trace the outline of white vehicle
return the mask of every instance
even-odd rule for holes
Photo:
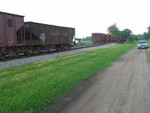
[[[144,49],[148,48],[148,42],[144,40],[140,41],[137,43],[138,50],[139,49]]]

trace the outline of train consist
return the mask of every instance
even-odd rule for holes
[[[31,54],[36,54],[42,52],[54,50],[61,50],[68,49],[70,46],[70,44],[73,40],[74,35],[75,37],[75,28],[65,27],[50,25],[32,22],[24,22],[24,16],[13,14],[2,12],[0,12],[0,58],[3,59],[7,57],[15,57],[19,55],[20,53]]]
[[[126,38],[118,36],[113,36],[108,34],[98,33],[92,33],[92,40],[94,44],[100,44],[104,43],[117,42],[121,43],[122,42],[126,41]]]
[[[8,57],[16,57],[21,53],[23,53],[29,55],[36,54],[44,52],[46,52],[54,50],[62,50],[69,49],[70,47],[70,43],[72,43],[75,35],[75,28],[65,27],[50,25],[32,22],[24,22],[24,16],[13,14],[2,12],[0,12],[0,59],[4,59]],[[126,39],[122,37],[118,36],[113,36],[108,34],[98,33],[92,33],[92,40],[95,44],[99,44],[113,42],[119,42],[126,41]]]

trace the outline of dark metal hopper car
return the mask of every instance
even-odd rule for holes
[[[68,44],[72,42],[73,40],[73,38],[75,34],[75,30],[74,28],[64,27],[57,26],[51,25],[43,24],[32,22],[25,22],[25,23],[24,27],[25,25],[26,44],[33,45],[51,45],[55,44],[53,45],[60,44]]]
[[[20,52],[26,53],[29,54],[37,54],[37,53],[49,51],[54,50],[62,50],[69,49],[70,45],[73,41],[73,38],[75,34],[75,28],[63,27],[51,25],[44,24],[32,22],[25,22],[23,27],[21,28],[17,34],[18,34],[18,38],[17,38],[21,45]],[[22,34],[23,32],[24,34],[24,35]]]
[[[117,37],[117,41],[115,42],[122,43],[123,43],[127,41],[127,38],[119,36],[115,36]]]

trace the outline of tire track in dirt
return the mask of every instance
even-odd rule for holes
[[[69,104],[61,113],[150,113],[150,65],[147,61],[146,50],[144,49],[139,50],[136,48],[130,51],[119,59],[109,68],[106,71],[102,73],[97,73],[97,76],[93,79],[95,79],[93,84],[85,91],[78,97]]]

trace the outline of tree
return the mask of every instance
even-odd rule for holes
[[[137,36],[138,40],[144,40],[145,38],[144,39],[144,34],[138,34]]]
[[[129,38],[131,35],[132,31],[129,29],[124,29],[122,32],[122,37],[127,38],[125,39],[131,40]]]
[[[133,34],[129,36],[128,39],[130,42],[138,39],[136,35]]]
[[[149,33],[145,32],[144,31],[144,35],[143,33],[145,39],[150,39],[150,33],[148,32]]]
[[[109,27],[108,28],[108,32],[112,35],[121,36],[122,37],[129,38],[130,34],[131,36],[132,31],[129,29],[124,29],[123,31],[119,30],[119,29],[116,24],[117,23],[114,24]]]
[[[131,36],[132,31],[129,29],[124,29],[122,32],[122,36],[126,38],[129,38],[130,34]]]
[[[117,26],[116,23],[114,24],[109,27],[107,28],[109,29],[107,29],[110,34],[112,35],[121,36],[122,33],[121,32]]]
[[[92,37],[90,36],[88,36],[84,38],[84,41],[91,41],[92,39]]]
[[[146,29],[148,29],[148,32],[145,32],[142,34],[144,39],[150,39],[150,26]]]

